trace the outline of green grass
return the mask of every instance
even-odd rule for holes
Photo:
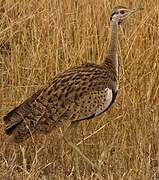
[[[157,0],[147,0],[139,2],[135,0],[133,5],[144,7],[144,11],[135,15],[123,23],[120,31],[119,44],[120,76],[120,88],[116,101],[109,111],[94,120],[81,122],[77,128],[72,129],[70,135],[73,142],[78,145],[82,153],[86,155],[92,163],[96,163],[100,168],[100,174],[107,180],[146,180],[157,179],[158,175],[158,169],[157,164],[159,156],[158,152],[159,142],[159,67],[159,4]],[[115,5],[128,5],[126,0],[116,0],[111,1],[101,0],[64,0],[60,1],[56,0],[13,0],[0,1],[0,52],[1,86],[0,90],[1,96],[1,117],[13,108],[22,102],[51,78],[58,73],[70,67],[78,65],[84,62],[88,62],[100,63],[104,59],[108,43],[109,17],[111,8]],[[98,172],[92,169],[91,165],[87,162],[62,140],[59,140],[56,133],[52,133],[46,136],[40,135],[35,137],[35,143],[28,141],[20,146],[10,143],[3,130],[4,127],[3,118],[1,118],[0,128],[0,179],[5,178],[19,180],[58,179],[56,180],[68,179],[99,179]]]

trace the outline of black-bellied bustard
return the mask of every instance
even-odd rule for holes
[[[47,133],[57,128],[66,123],[69,125],[74,124],[75,122],[93,118],[99,115],[107,110],[111,106],[115,99],[117,94],[118,88],[118,66],[117,49],[118,27],[122,22],[124,20],[135,12],[140,10],[142,8],[131,9],[125,7],[119,6],[113,9],[110,19],[111,19],[111,29],[110,40],[106,56],[104,60],[101,64],[86,63],[78,67],[71,68],[57,75],[39,90],[17,107],[12,110],[4,117],[4,121],[6,125],[5,130],[6,134],[11,136],[15,142],[21,142],[29,138],[32,134],[39,133]]]

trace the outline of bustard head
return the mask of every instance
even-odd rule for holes
[[[116,21],[118,24],[123,23],[121,22],[135,12],[142,10],[144,8],[127,8],[123,6],[118,6],[114,8],[113,7],[110,19],[112,21]]]

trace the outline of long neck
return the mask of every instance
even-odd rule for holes
[[[118,33],[118,23],[115,21],[111,21],[111,25],[110,38],[108,47],[106,56],[105,61],[111,61],[112,64],[117,68],[118,68],[117,65],[118,67],[117,56],[117,49]]]

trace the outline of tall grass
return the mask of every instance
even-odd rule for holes
[[[36,136],[33,143],[31,140],[21,145],[15,145],[9,142],[3,130],[4,125],[2,118],[4,114],[22,102],[51,78],[58,73],[70,67],[78,65],[84,62],[88,62],[101,63],[104,57],[108,43],[109,17],[111,8],[115,5],[128,5],[127,0],[60,0],[0,0],[0,51],[1,87],[0,89],[1,95],[0,148],[0,179],[30,180],[45,179],[86,179],[100,179],[96,171],[92,169],[91,165],[88,163],[63,141],[58,139],[54,132],[46,136]],[[107,180],[147,180],[159,178],[158,175],[159,118],[159,2],[156,0],[144,0],[140,1],[135,0],[133,5],[144,7],[144,11],[135,15],[125,22],[123,24],[120,30],[119,46],[120,74],[120,88],[116,101],[110,110],[94,120],[81,122],[77,128],[72,129],[70,136],[75,145],[77,144],[82,153],[86,155],[92,163],[96,163],[100,168],[102,177]]]

